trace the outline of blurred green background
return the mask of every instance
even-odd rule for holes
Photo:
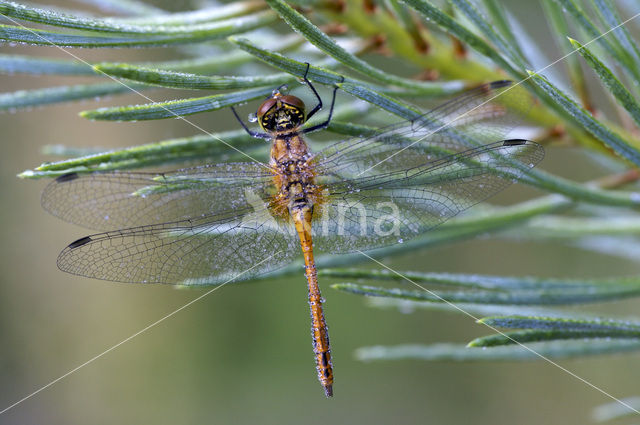
[[[491,424],[590,423],[592,408],[611,399],[545,361],[468,363],[407,361],[366,363],[355,360],[353,354],[358,347],[380,344],[463,342],[491,331],[460,314],[417,310],[411,314],[371,307],[366,299],[330,290],[328,278],[321,281],[332,342],[336,381],[334,399],[326,400],[316,379],[310,339],[306,284],[301,269],[299,275],[224,286],[200,301],[117,348],[0,416],[0,423],[96,424],[105,423],[259,423],[263,424],[380,423]],[[113,99],[54,106],[0,115],[3,152],[0,156],[2,198],[0,263],[0,411],[197,297],[206,290],[178,290],[171,287],[118,284],[71,276],[58,271],[54,262],[62,247],[89,232],[55,219],[42,210],[38,200],[46,181],[20,181],[15,174],[51,159],[40,152],[43,145],[60,143],[71,146],[122,147],[195,133],[191,127],[178,120],[131,123],[90,122],[76,115],[78,111],[104,106],[147,102],[133,94]],[[639,274],[639,261],[587,251],[552,243],[527,243],[481,238],[382,260],[392,268],[403,270],[570,277]],[[638,394],[637,354],[559,361],[562,366],[618,398]],[[600,176],[598,166],[576,150],[550,148],[541,168],[582,181]],[[77,78],[18,76],[1,76],[1,92],[79,82]],[[535,24],[541,13],[532,2],[512,0],[504,4],[525,22],[544,47],[546,29]],[[210,132],[236,128],[229,109],[190,118]],[[88,60],[136,60],[136,50],[81,51],[73,52]],[[628,316],[637,312],[640,301],[628,301],[588,307],[589,311],[612,312]],[[495,198],[495,202],[505,204],[541,193],[516,185]],[[33,47],[2,47],[3,52],[65,57],[63,52]],[[173,92],[159,90],[149,93],[154,100],[179,97]],[[157,57],[171,57],[167,52],[156,48]]]

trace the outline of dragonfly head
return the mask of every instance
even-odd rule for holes
[[[264,130],[269,133],[293,130],[301,126],[306,120],[305,106],[302,100],[296,96],[279,94],[279,91],[275,91],[273,95],[261,104],[256,113],[259,125]]]

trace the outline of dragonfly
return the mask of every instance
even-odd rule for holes
[[[424,233],[509,186],[542,160],[545,152],[539,144],[525,139],[505,138],[515,124],[514,106],[526,111],[529,98],[507,81],[494,81],[468,91],[417,118],[382,127],[363,136],[346,139],[312,153],[305,139],[305,134],[327,128],[332,118],[338,85],[334,87],[327,119],[318,124],[304,127],[308,120],[323,108],[322,98],[307,77],[308,65],[302,81],[313,93],[317,104],[307,113],[303,100],[278,88],[260,105],[255,116],[261,131],[251,130],[232,107],[233,114],[251,136],[271,144],[269,162],[219,163],[162,173],[124,172],[67,173],[52,181],[43,191],[42,204],[47,211],[66,221],[102,232],[72,241],[58,256],[57,265],[61,270],[76,275],[118,282],[175,284],[193,286],[218,284],[250,278],[281,268],[302,255],[307,283],[316,371],[327,398],[332,396],[334,380],[330,344],[314,257],[317,252],[335,254],[369,250],[400,243]]]

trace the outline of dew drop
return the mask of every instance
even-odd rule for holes
[[[256,113],[250,113],[248,116],[248,121],[251,122],[257,122],[258,118]]]

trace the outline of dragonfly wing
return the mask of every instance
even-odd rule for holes
[[[427,231],[472,206],[492,196],[506,187],[523,174],[524,170],[534,166],[543,158],[544,152],[541,146],[533,142],[521,140],[508,140],[494,143],[455,154],[400,171],[327,184],[325,189],[328,194],[315,223],[314,232],[314,244],[320,251],[335,252],[344,252],[370,249],[394,244],[401,240],[407,240]]]
[[[421,165],[430,160],[503,139],[521,119],[512,112],[526,113],[532,104],[530,98],[521,86],[512,86],[511,81],[496,81],[473,89],[430,111],[413,121],[408,121],[382,128],[373,136],[349,139],[335,144],[326,148],[314,157],[320,175],[334,176],[336,180],[377,174]]]
[[[228,210],[241,209],[247,206],[247,191],[266,199],[271,188],[270,171],[265,165],[254,163],[234,163],[192,168],[166,173],[136,173],[118,172],[81,175],[74,173],[61,176],[46,186],[42,196],[42,204],[45,210],[66,221],[92,229],[108,230],[177,221],[220,213]]]
[[[241,280],[276,269],[290,262],[301,249],[293,226],[271,216],[268,209],[264,208],[259,210],[249,209],[240,212],[234,217],[212,216],[161,224],[137,227],[87,236],[72,243],[60,253],[57,264],[61,270],[78,275],[112,281],[140,283],[164,283],[189,285],[219,284],[231,280]]]

